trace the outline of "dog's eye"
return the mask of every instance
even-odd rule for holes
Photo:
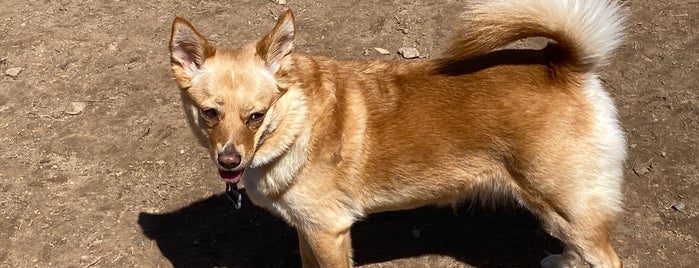
[[[210,109],[202,109],[201,114],[202,112],[202,116],[203,114],[205,118],[212,119],[217,118],[219,114],[217,110],[212,108],[208,108]]]
[[[264,119],[264,114],[262,113],[256,112],[258,113],[252,113],[249,117],[251,121],[258,121],[262,119],[263,117]]]

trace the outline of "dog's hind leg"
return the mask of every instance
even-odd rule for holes
[[[609,233],[616,214],[621,210],[618,205],[620,196],[616,183],[607,184],[617,176],[614,172],[610,173],[600,172],[595,174],[599,179],[581,178],[571,174],[557,180],[562,184],[567,182],[575,186],[577,181],[584,184],[571,187],[558,187],[554,190],[545,194],[545,199],[534,199],[529,196],[523,196],[528,202],[532,211],[540,217],[544,226],[551,235],[561,240],[564,244],[564,254],[550,256],[542,260],[541,264],[543,268],[564,267],[575,267],[579,256],[593,268],[622,268],[622,263],[611,245]],[[584,176],[585,172],[576,174]]]
[[[579,256],[593,268],[622,268],[622,263],[611,245],[609,237],[609,231],[611,224],[611,220],[600,218],[589,218],[585,215],[581,217],[574,215],[568,219],[564,219],[557,215],[544,216],[544,221],[553,235],[563,241],[565,248],[563,255],[552,255],[545,258],[541,261],[541,266],[545,268],[561,267],[575,267]]]
[[[542,260],[541,265],[546,268],[561,267],[575,267],[580,257],[593,268],[621,268],[622,264],[610,242],[610,230],[616,216],[620,210],[620,185],[621,169],[620,165],[599,165],[594,155],[582,151],[575,155],[556,157],[558,165],[554,172],[531,172],[522,174],[522,180],[519,196],[529,209],[541,219],[542,223],[549,233],[563,242],[565,247],[563,255],[550,256]],[[549,168],[541,168],[537,170],[551,171],[555,169]]]

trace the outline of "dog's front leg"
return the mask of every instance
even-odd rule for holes
[[[350,229],[349,227],[341,231],[311,230],[298,230],[300,252],[302,261],[302,266],[305,268],[315,267],[326,268],[348,268],[352,266],[351,255],[351,244]]]
[[[318,268],[320,267],[314,255],[311,247],[307,241],[306,237],[304,236],[302,232],[297,230],[298,239],[299,245],[299,251],[303,268]]]

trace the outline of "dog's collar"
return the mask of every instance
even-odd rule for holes
[[[242,205],[242,195],[238,190],[237,183],[226,183],[226,188],[225,193],[228,198],[233,204],[236,209],[240,209]]]

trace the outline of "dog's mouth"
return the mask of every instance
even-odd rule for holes
[[[219,170],[219,174],[224,181],[228,183],[238,183],[240,180],[244,171],[244,169],[239,169],[241,170],[233,171],[229,171]]]

